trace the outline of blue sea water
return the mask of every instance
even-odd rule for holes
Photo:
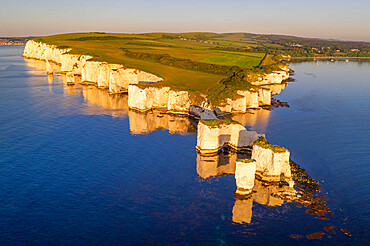
[[[165,115],[143,115],[127,110],[127,96],[110,96],[104,91],[88,86],[66,86],[62,75],[47,76],[42,62],[22,59],[23,46],[0,47],[0,245],[134,245],[138,244],[173,245],[233,245],[237,244],[260,245],[365,245],[369,240],[369,222],[370,104],[370,63],[353,61],[291,63],[289,67],[295,71],[294,80],[275,98],[288,103],[290,107],[253,111],[248,114],[233,116],[249,128],[265,134],[271,143],[283,146],[290,150],[292,159],[320,184],[321,193],[325,198],[325,206],[332,210],[327,220],[320,220],[289,202],[273,207],[253,202],[251,222],[241,224],[232,222],[236,186],[233,174],[204,179],[197,174],[196,130],[188,119]],[[321,239],[309,240],[306,235],[323,230],[328,225],[334,225],[335,233],[325,233]],[[351,237],[341,232],[342,227],[350,232]],[[291,234],[301,235],[298,239],[290,238]]]

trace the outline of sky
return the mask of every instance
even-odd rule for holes
[[[110,32],[140,33],[145,32],[191,32],[198,31],[222,33],[227,32],[241,32],[271,34],[281,34],[308,37],[332,39],[366,41],[370,41],[370,0],[219,0],[0,0],[0,36],[35,36],[74,32],[89,32],[93,31]]]

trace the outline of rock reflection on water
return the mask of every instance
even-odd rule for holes
[[[251,223],[252,219],[253,202],[270,207],[277,207],[281,206],[286,202],[293,202],[299,208],[304,209],[304,212],[314,216],[319,219],[327,219],[326,215],[331,212],[326,206],[326,197],[320,193],[318,182],[311,177],[298,165],[292,161],[290,163],[294,184],[293,188],[287,182],[272,183],[266,182],[256,177],[252,193],[246,196],[241,196],[235,193],[235,202],[232,211],[232,221],[235,223]],[[197,175],[203,179],[208,179],[223,175],[230,175],[235,174],[236,164],[236,159],[247,159],[251,157],[251,152],[234,152],[226,149],[215,156],[203,156],[197,152]]]
[[[128,99],[127,95],[115,94],[110,95],[107,91],[103,89],[99,89],[94,86],[82,86],[83,90],[82,89],[82,94],[86,102],[93,104],[100,107],[116,111],[118,112],[112,113],[112,116],[128,115],[128,108],[127,103]],[[67,86],[70,87],[76,87],[74,86]]]
[[[283,205],[285,201],[290,202],[290,200],[279,196],[278,194],[288,192],[292,192],[292,188],[287,184],[277,184],[267,183],[257,179],[256,178],[252,194],[246,197],[239,196],[235,195],[235,201],[233,209],[233,214],[232,221],[236,223],[250,223],[252,218],[252,212],[253,202],[266,206],[271,207],[278,207]]]
[[[251,223],[252,217],[253,198],[251,197],[246,197],[248,198],[240,199],[236,198],[232,211],[232,215],[233,213],[232,220],[235,223],[243,224],[241,223]]]
[[[213,178],[222,175],[234,175],[236,167],[236,159],[246,159],[251,157],[251,152],[245,152],[237,153],[234,151],[224,150],[218,154],[210,156],[205,156],[197,153],[197,173],[201,178],[206,179]]]
[[[130,129],[131,133],[136,134],[145,134],[161,129],[168,129],[171,134],[181,134],[194,133],[195,135],[196,130],[192,124],[187,116],[183,116],[177,115],[167,114],[159,110],[156,110],[145,112],[144,113],[131,110],[129,110],[128,115],[129,115]]]
[[[268,126],[270,114],[272,112],[268,109],[266,109],[260,108],[262,109],[248,110],[247,113],[241,114],[236,114],[231,117],[234,120],[239,122],[243,125],[246,126],[250,126],[253,128],[258,125],[259,132],[266,132]]]
[[[80,76],[75,76],[75,85],[68,85],[66,75],[62,74],[61,76],[63,81],[63,90],[66,95],[81,95],[87,104],[97,106],[95,107],[88,107],[81,109],[88,114],[101,114],[110,115],[114,117],[124,117],[129,116],[129,120],[130,130],[132,134],[145,134],[162,129],[167,129],[172,134],[194,134],[197,130],[187,116],[167,114],[160,110],[153,110],[145,112],[137,112],[128,108],[128,94],[110,94],[107,89],[98,88],[94,85],[83,85],[79,84]],[[51,82],[48,83],[52,84],[53,75],[50,75]]]
[[[63,85],[63,89],[65,94],[72,95],[76,95],[77,89],[79,92],[82,90],[78,90],[80,88],[73,86],[67,85],[67,79],[65,74],[62,74],[61,77],[62,77]]]
[[[271,95],[276,95],[281,93],[281,91],[285,89],[285,87],[289,84],[287,83],[283,83],[279,84],[274,84],[264,85],[263,87],[267,88],[271,90]]]
[[[33,59],[25,59],[25,64],[28,68],[26,71],[32,75],[40,75],[45,76],[46,72],[46,62],[44,61]],[[58,65],[54,63],[50,63],[51,66],[53,70],[59,72],[60,70],[60,65]]]

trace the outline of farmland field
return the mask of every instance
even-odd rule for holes
[[[138,34],[94,33],[75,33],[71,34],[65,34],[42,37],[35,40],[51,44],[64,48],[68,47],[73,49],[69,53],[92,55],[94,60],[122,64],[129,68],[135,68],[152,73],[161,77],[165,80],[158,85],[169,85],[174,88],[184,89],[206,93],[211,88],[217,85],[220,80],[231,75],[233,70],[244,69],[251,70],[258,66],[266,54],[262,52],[253,52],[234,50],[228,50],[222,47],[220,43],[227,44],[227,48],[234,47],[235,49],[241,47],[241,43],[225,39],[216,34],[195,34],[191,33],[183,34],[166,34],[160,33]],[[224,72],[209,69],[205,71],[198,68],[199,64],[221,65]],[[163,63],[163,55],[167,60],[176,59],[179,63],[187,62],[192,64],[191,68],[177,65],[173,65],[169,62]],[[142,59],[143,55],[150,58]],[[207,35],[206,39],[201,35]],[[160,57],[155,61],[155,57]]]

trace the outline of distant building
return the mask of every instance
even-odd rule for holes
[[[23,38],[0,38],[0,45],[23,45],[30,39]]]

